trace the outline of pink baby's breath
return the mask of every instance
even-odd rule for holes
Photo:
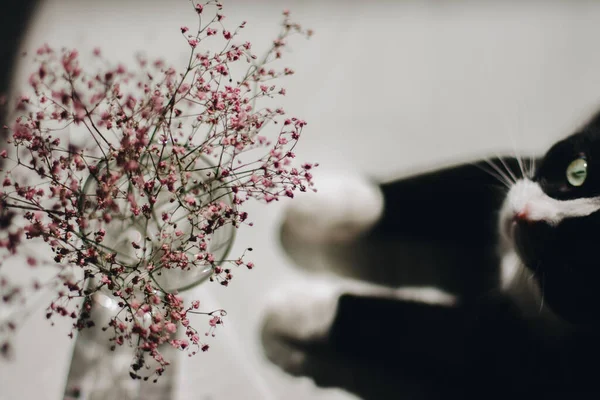
[[[244,21],[234,30],[224,29],[221,4],[212,0],[202,4],[192,4],[201,24],[193,35],[185,25],[179,28],[190,49],[189,64],[179,71],[160,60],[137,59],[137,69],[128,69],[121,65],[110,67],[98,48],[92,51],[96,64],[90,68],[84,65],[77,50],[56,50],[45,44],[35,53],[35,68],[29,79],[30,91],[15,99],[16,118],[5,127],[9,148],[0,152],[4,162],[0,200],[0,259],[2,263],[23,250],[29,267],[52,267],[58,272],[52,283],[30,285],[36,290],[46,286],[54,289],[54,297],[47,309],[46,318],[65,317],[73,320],[73,331],[95,327],[91,318],[95,295],[101,292],[114,298],[118,309],[103,330],[111,332],[112,347],[127,344],[137,349],[130,376],[141,379],[144,369],[160,375],[170,363],[161,356],[161,346],[169,345],[192,354],[210,349],[199,337],[216,335],[215,330],[224,324],[225,310],[202,311],[199,300],[187,301],[161,280],[170,270],[192,275],[194,271],[212,271],[209,280],[228,287],[239,265],[254,269],[254,263],[245,259],[247,251],[230,259],[212,250],[211,243],[222,230],[252,225],[243,204],[252,199],[268,204],[312,187],[312,170],[316,164],[296,165],[294,149],[307,123],[296,117],[287,117],[283,108],[262,106],[260,101],[287,94],[275,79],[293,74],[289,67],[273,68],[292,33],[310,34],[284,14],[283,28],[264,57],[253,55],[250,42],[235,43]],[[17,305],[27,300],[28,291],[0,274],[0,294],[4,304]],[[8,354],[9,340],[21,318],[18,312],[0,323],[1,354]],[[51,259],[28,255],[23,247],[29,240],[52,251]],[[208,317],[208,329],[203,336],[193,325],[196,316]],[[224,41],[219,52],[204,51],[203,41]],[[67,132],[73,128],[86,139],[71,144]],[[233,74],[232,64],[248,65],[244,74]],[[123,226],[136,227],[129,238]],[[159,364],[157,369],[149,368],[148,359]],[[173,337],[180,329],[186,338]]]

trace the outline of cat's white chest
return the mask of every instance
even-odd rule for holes
[[[501,289],[513,302],[519,309],[524,320],[527,320],[531,328],[540,335],[541,338],[548,339],[559,338],[568,332],[571,328],[569,324],[559,317],[545,304],[543,294],[532,272],[524,266],[522,262],[514,250],[509,250],[502,256],[500,268]]]

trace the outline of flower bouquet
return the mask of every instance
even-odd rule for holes
[[[6,104],[15,108],[16,117],[4,127],[7,144],[1,151],[3,172],[0,200],[0,291],[4,311],[0,320],[0,351],[9,354],[11,337],[18,328],[35,292],[50,291],[53,295],[45,316],[51,321],[58,317],[71,318],[74,332],[95,327],[93,309],[104,306],[96,299],[111,299],[109,322],[95,328],[109,333],[112,349],[127,344],[136,349],[129,373],[135,379],[161,375],[169,363],[160,350],[166,345],[195,354],[210,347],[205,341],[223,321],[225,310],[204,310],[198,299],[188,302],[178,293],[208,279],[227,287],[237,267],[254,268],[245,251],[233,257],[228,256],[236,229],[244,224],[251,225],[242,206],[251,199],[269,203],[312,188],[311,163],[295,164],[293,151],[307,122],[285,115],[284,109],[272,105],[273,99],[286,93],[276,80],[294,73],[289,67],[276,67],[290,35],[312,35],[291,20],[285,11],[281,31],[263,57],[253,55],[251,43],[238,40],[245,22],[232,31],[226,28],[221,4],[215,1],[191,5],[198,18],[197,29],[179,28],[190,53],[188,63],[181,71],[167,65],[164,61],[137,57],[135,69],[109,63],[98,48],[91,52],[92,65],[84,67],[77,50],[55,50],[45,44],[32,56],[35,70],[29,78],[29,92]],[[3,273],[15,256],[23,256],[30,267],[51,270],[51,276],[45,280],[36,279],[26,284],[13,282]],[[209,320],[206,329],[194,328],[198,314]],[[35,253],[24,250],[35,243]]]

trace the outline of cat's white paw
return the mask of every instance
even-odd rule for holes
[[[451,306],[458,302],[455,297],[436,288],[430,287],[414,287],[392,288],[350,279],[322,279],[296,283],[282,288],[268,296],[263,315],[262,338],[263,348],[268,359],[288,373],[295,375],[303,375],[310,371],[323,368],[329,362],[319,352],[331,345],[330,336],[337,314],[340,297],[345,294],[375,298],[385,298],[413,302]]]
[[[308,356],[307,352],[311,345],[318,345],[326,342],[336,314],[339,297],[342,293],[342,287],[331,282],[324,281],[309,284],[305,283],[283,288],[269,296],[267,303],[263,320],[262,337],[263,345],[267,358],[272,362],[289,373],[301,375]]]
[[[287,233],[304,242],[321,243],[345,242],[354,239],[374,225],[380,219],[384,205],[383,195],[376,184],[356,175],[337,174],[328,176],[320,176],[316,182],[318,193],[309,193],[294,200],[287,209],[283,226]]]

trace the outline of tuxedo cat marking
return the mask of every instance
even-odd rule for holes
[[[350,184],[338,183],[339,190],[330,190],[322,201],[328,207],[303,207],[302,229],[294,230],[299,213],[290,211],[281,231],[284,247],[299,266],[323,271],[328,264],[338,276],[321,281],[317,297],[310,283],[286,291],[267,307],[262,339],[267,357],[286,371],[313,377],[319,384],[343,387],[366,399],[394,399],[406,391],[407,381],[425,383],[418,388],[433,398],[448,398],[448,392],[478,399],[530,394],[536,399],[559,393],[600,393],[595,384],[595,369],[586,366],[600,360],[600,297],[597,290],[600,277],[600,119],[598,115],[580,130],[552,146],[529,175],[522,170],[522,161],[509,157],[494,160],[496,165],[523,172],[520,178],[511,180],[506,191],[481,169],[488,167],[484,162],[457,166],[378,185],[356,179]],[[374,373],[384,391],[375,392],[370,382]],[[384,199],[380,208],[369,205],[364,199]],[[318,240],[311,232],[310,226],[319,226]],[[367,216],[352,217],[367,208]],[[341,374],[340,365],[354,372]],[[302,242],[308,244],[301,251],[295,248]],[[432,394],[431,387],[444,389]]]
[[[561,318],[573,324],[585,326],[596,325],[600,320],[600,300],[596,294],[597,290],[595,283],[600,275],[597,268],[600,262],[596,246],[599,238],[600,208],[600,118],[596,117],[578,132],[554,145],[544,157],[532,180],[525,180],[515,183],[508,193],[502,212],[503,235],[512,243],[522,263],[533,273],[547,306]]]

